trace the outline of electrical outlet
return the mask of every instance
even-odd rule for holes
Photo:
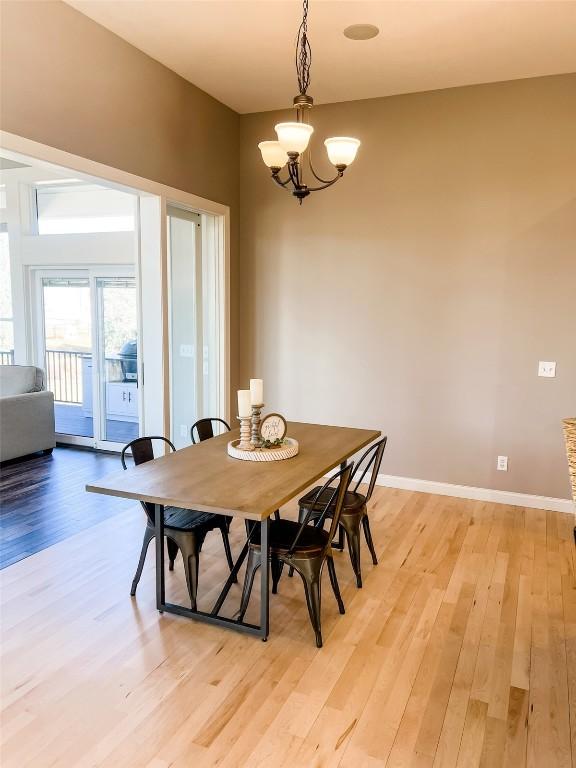
[[[180,425],[180,436],[183,437],[187,437],[188,433],[188,429],[187,425]]]
[[[508,471],[508,457],[506,456],[498,456],[497,459],[497,470],[502,471]]]
[[[556,376],[556,362],[544,361],[539,361],[538,370],[538,377],[548,377],[552,378]]]

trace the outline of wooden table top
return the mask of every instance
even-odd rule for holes
[[[380,431],[291,422],[288,426],[288,435],[299,442],[299,455],[287,460],[272,462],[252,462],[230,458],[227,453],[227,442],[239,437],[239,430],[234,430],[147,463],[108,476],[85,487],[87,491],[202,511],[227,514],[255,520],[264,519],[335,467],[380,436]]]

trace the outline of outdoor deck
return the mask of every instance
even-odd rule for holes
[[[92,417],[83,416],[82,406],[68,403],[55,403],[56,433],[88,437],[92,437],[94,433]],[[139,427],[138,423],[115,420],[107,420],[105,438],[110,441],[121,443],[127,443],[139,436]]]

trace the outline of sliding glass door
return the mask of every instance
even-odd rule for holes
[[[46,372],[47,388],[54,392],[57,441],[115,450],[138,436],[141,393],[138,358],[138,314],[136,284],[132,270],[117,268],[80,270],[35,270],[36,305],[39,314],[36,320],[36,355],[38,363]]]
[[[134,278],[126,277],[101,277],[96,279],[98,310],[99,369],[97,377],[100,385],[100,437],[105,441],[124,444],[138,436],[139,404],[137,333],[137,313],[136,286]]]

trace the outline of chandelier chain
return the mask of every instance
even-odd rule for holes
[[[303,0],[303,17],[298,32],[296,44],[296,66],[297,76],[300,94],[306,94],[310,83],[311,51],[311,47],[308,38],[307,20],[309,0]]]

